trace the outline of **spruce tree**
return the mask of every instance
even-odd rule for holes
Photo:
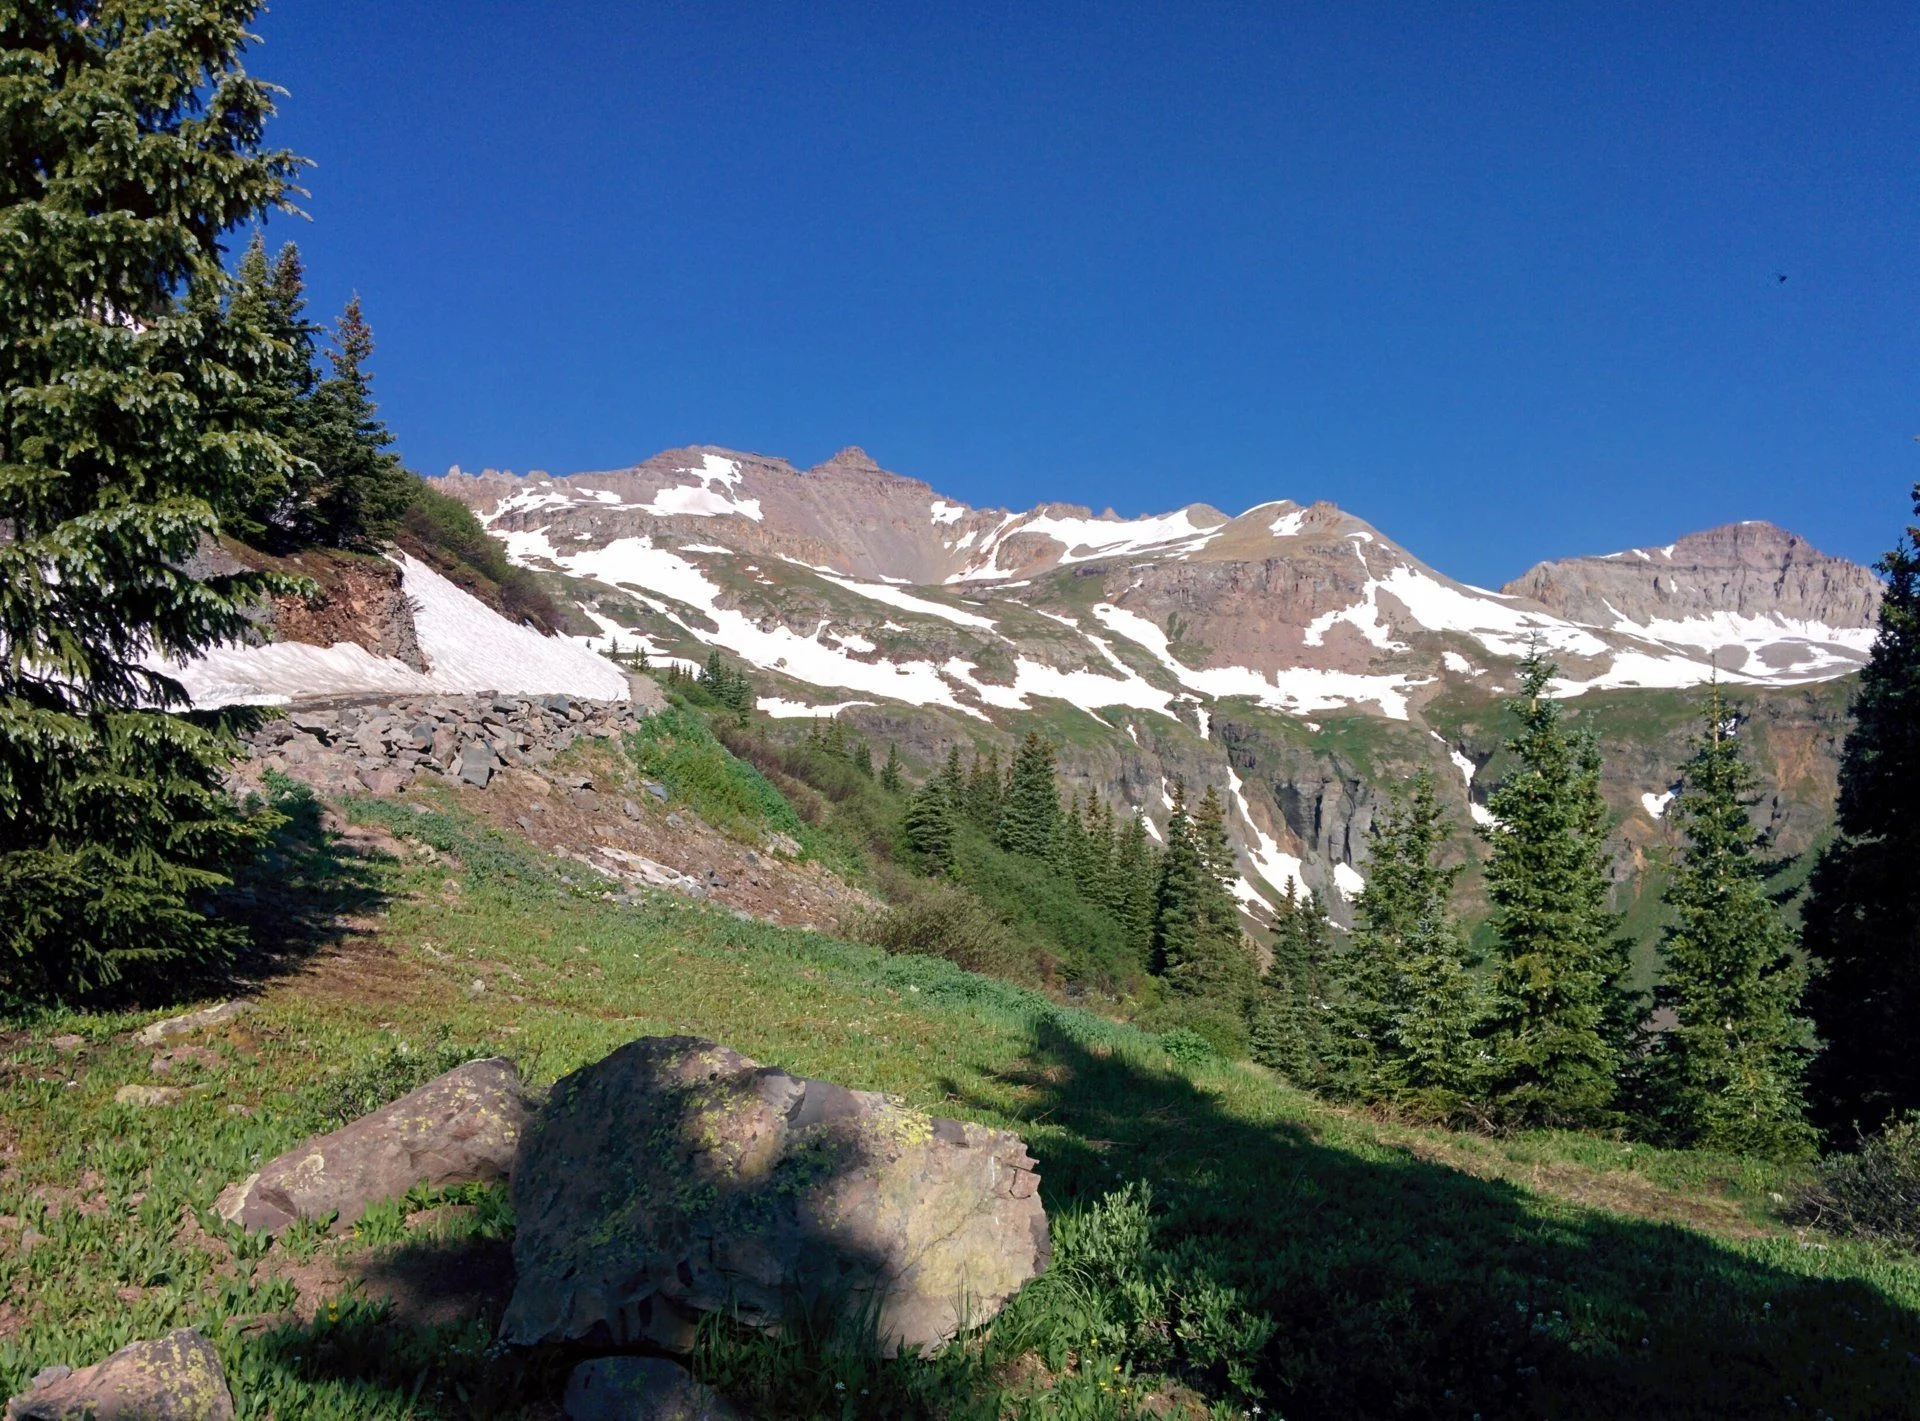
[[[1317,896],[1309,890],[1301,900],[1289,895],[1276,910],[1270,963],[1261,977],[1260,991],[1250,1033],[1250,1053],[1256,1061],[1278,1070],[1300,1088],[1316,1088],[1323,1083],[1329,1059],[1332,927]]]
[[[390,450],[394,438],[377,415],[367,363],[373,353],[373,336],[356,295],[348,302],[335,329],[333,349],[327,353],[334,373],[315,387],[303,428],[300,451],[316,470],[308,489],[309,515],[316,539],[333,546],[371,549],[390,537],[413,498],[417,480]]]
[[[896,743],[890,743],[887,758],[880,773],[880,784],[890,792],[898,792],[902,786],[902,771]]]
[[[271,92],[238,64],[255,5],[201,0],[135,5],[93,0],[16,0],[0,13],[0,124],[7,137],[0,182],[0,684],[0,996],[69,998],[140,973],[178,975],[234,946],[238,936],[208,917],[209,899],[233,864],[258,844],[264,823],[241,816],[220,783],[236,746],[217,719],[169,714],[187,703],[180,683],[148,665],[154,654],[180,660],[245,631],[248,602],[289,585],[249,573],[201,580],[182,570],[202,542],[261,488],[286,482],[289,460],[248,397],[275,357],[257,302],[230,312],[232,285],[222,266],[222,235],[286,204],[300,161],[262,146]]]
[[[910,800],[903,824],[903,832],[907,844],[929,873],[940,875],[950,873],[953,866],[953,845],[956,819],[950,783],[943,774],[935,774],[928,778]]]
[[[1459,870],[1439,864],[1447,833],[1430,771],[1415,774],[1406,797],[1387,806],[1370,827],[1367,883],[1356,905],[1358,922],[1341,964],[1332,1078],[1344,1092],[1372,1101],[1392,1103],[1434,1119],[1460,1114],[1471,1092],[1479,1052],[1474,1037],[1480,1002],[1465,938],[1451,912],[1448,901]]]
[[[1113,872],[1118,891],[1116,915],[1126,929],[1129,942],[1143,966],[1151,960],[1157,890],[1161,871],[1140,815],[1136,813],[1129,816],[1116,835]]]
[[[1803,946],[1818,966],[1809,1001],[1824,1048],[1812,1065],[1810,1095],[1817,1124],[1838,1135],[1879,1128],[1895,1115],[1920,1109],[1920,1049],[1916,1049],[1916,1023],[1920,1021],[1920,525],[1915,525],[1876,566],[1886,579],[1876,641],[1860,679],[1842,759],[1835,835],[1817,864],[1804,914]],[[1913,489],[1914,516],[1920,520],[1920,484]]]
[[[1254,984],[1254,963],[1239,925],[1237,907],[1228,885],[1232,864],[1218,795],[1210,786],[1196,814],[1187,814],[1183,786],[1176,785],[1156,908],[1154,954],[1155,969],[1177,995],[1204,1004],[1219,1022],[1234,1022],[1233,1036],[1242,1031]]]
[[[1029,732],[1013,761],[998,827],[999,845],[1008,851],[1043,860],[1049,859],[1053,851],[1061,813],[1059,791],[1055,775],[1053,746],[1034,732]]]
[[[1650,1072],[1666,1132],[1682,1145],[1781,1158],[1803,1157],[1813,1145],[1813,1132],[1805,1122],[1802,1078],[1812,1042],[1809,1024],[1798,1016],[1807,977],[1790,953],[1791,937],[1766,892],[1749,813],[1756,778],[1744,761],[1716,683],[1711,690],[1705,722],[1667,817],[1685,839],[1685,850],[1663,897],[1674,916],[1663,941],[1664,977],[1655,1000],[1672,1011],[1677,1024],[1659,1036]]]
[[[1002,778],[997,748],[989,748],[984,754],[976,747],[967,787],[966,814],[971,821],[989,835],[997,835],[1002,793]]]
[[[1491,1106],[1498,1117],[1512,1124],[1578,1127],[1610,1120],[1626,1044],[1622,1034],[1636,1014],[1622,984],[1627,963],[1616,916],[1608,910],[1608,813],[1599,791],[1600,759],[1592,733],[1567,727],[1560,704],[1547,693],[1558,668],[1534,647],[1522,665],[1520,692],[1510,706],[1521,730],[1508,744],[1519,765],[1488,798],[1492,824],[1483,830],[1491,850],[1485,874],[1498,952],[1486,1026]]]

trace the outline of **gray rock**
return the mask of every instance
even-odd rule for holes
[[[234,1405],[217,1352],[197,1330],[179,1329],[162,1338],[132,1343],[97,1363],[76,1371],[53,1367],[37,1375],[32,1388],[7,1402],[6,1421],[233,1421]]]
[[[669,797],[669,792],[664,784],[656,781],[645,781],[642,786],[645,793],[661,802],[665,802]]]
[[[463,747],[458,763],[458,776],[463,782],[485,789],[500,764],[493,751],[476,742]]]
[[[568,1421],[738,1421],[739,1413],[708,1386],[696,1381],[685,1369],[665,1358],[613,1356],[591,1360],[576,1367],[569,1378],[562,1406]]]
[[[225,1022],[253,1010],[253,1004],[245,999],[224,1002],[186,1014],[152,1023],[135,1033],[133,1039],[140,1046],[159,1046],[169,1037],[188,1033]]]
[[[630,820],[640,820],[641,812],[635,802],[631,798],[622,799],[622,813]]]
[[[419,1183],[434,1187],[507,1179],[528,1114],[516,1069],[502,1057],[466,1063],[340,1130],[312,1140],[270,1162],[257,1174],[223,1192],[215,1206],[221,1217],[249,1229],[276,1233],[297,1219],[320,1219],[337,1214],[343,1224],[357,1220],[370,1204],[402,1194]]]
[[[970,1123],[932,1118],[875,1094],[794,1077],[695,1038],[642,1038],[560,1081],[527,1129],[514,1175],[516,1289],[501,1324],[501,1341],[521,1345],[577,1340],[686,1348],[699,1315],[725,1308],[756,1327],[777,1327],[795,1305],[871,1317],[878,1350],[934,1345],[988,1319],[1045,1264],[1051,1251],[1033,1163],[1017,1136]]]

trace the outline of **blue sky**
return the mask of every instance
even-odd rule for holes
[[[1138,514],[1202,500],[1231,511],[1275,497],[1335,500],[1452,575],[1495,585],[1540,558],[1646,544],[1734,518],[1773,518],[1833,552],[1870,560],[1893,539],[1920,471],[1920,156],[1919,11],[1912,5],[973,4],[410,4],[281,0],[260,20],[250,68],[289,89],[273,138],[315,159],[307,221],[275,220],[268,238],[300,242],[323,315],[357,288],[377,332],[376,389],[411,464],[572,471],[618,467],[675,444],[714,443],[815,463],[847,443],[978,506],[1062,500]]]

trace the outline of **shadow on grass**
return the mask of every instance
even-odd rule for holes
[[[1585,1417],[1920,1416],[1920,1318],[1865,1282],[1815,1279],[1686,1230],[1565,1207],[1380,1146],[1332,1147],[1297,1121],[1243,1119],[1184,1076],[1079,1043],[1043,1025],[1026,1066],[1004,1078],[1026,1095],[1050,1213],[1086,1205],[1132,1180],[1149,1182],[1157,1206],[1152,1265],[1235,1290],[1242,1306],[1275,1324],[1250,1366],[1255,1387],[1285,1416]],[[1213,1396],[1223,1393],[1219,1367],[1212,1376],[1189,1375]],[[1820,1245],[1784,1240],[1766,1246],[1782,1252]]]
[[[361,841],[344,837],[328,823],[326,806],[306,785],[276,777],[269,782],[269,803],[284,819],[259,857],[236,874],[234,883],[217,904],[221,917],[246,928],[250,944],[238,953],[221,979],[180,984],[200,990],[296,972],[313,954],[343,942],[351,933],[350,921],[380,912],[389,900],[385,874],[378,862],[378,851]]]

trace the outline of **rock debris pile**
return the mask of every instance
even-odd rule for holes
[[[425,775],[484,788],[503,766],[542,767],[583,737],[606,739],[632,730],[637,722],[633,706],[625,702],[588,701],[563,695],[528,698],[485,694],[400,700],[374,705],[299,709],[265,723],[252,738],[252,754],[263,769],[282,773],[327,794],[359,790],[393,794]]]

